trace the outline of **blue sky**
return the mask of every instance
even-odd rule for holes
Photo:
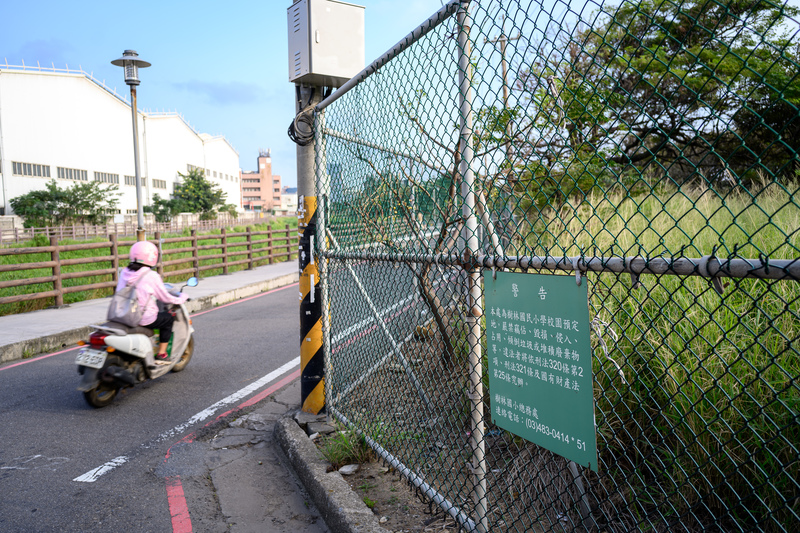
[[[143,0],[131,2],[85,1],[73,2],[29,0],[22,2],[6,2],[3,8],[3,28],[0,32],[0,62],[12,65],[37,65],[76,69],[80,67],[121,94],[129,94],[120,68],[109,64],[127,49],[135,49],[141,58],[152,63],[152,67],[140,71],[141,84],[138,90],[139,109],[179,111],[198,132],[225,136],[239,153],[241,168],[246,171],[255,170],[258,148],[272,149],[273,172],[282,176],[284,185],[296,185],[295,146],[285,133],[294,113],[294,85],[288,81],[287,36],[286,12],[292,0],[228,1],[163,1]],[[385,52],[443,5],[443,0],[363,0],[351,2],[365,6],[366,60],[368,64]]]

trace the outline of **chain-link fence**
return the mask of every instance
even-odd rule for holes
[[[792,531],[800,521],[800,361],[797,342],[800,329],[800,207],[798,199],[800,85],[797,11],[791,6],[762,1],[647,1],[617,3],[487,1],[451,2],[361,74],[316,107],[315,122],[319,212],[317,248],[323,284],[327,408],[334,416],[362,432],[371,446],[428,499],[469,531]],[[498,427],[498,419],[514,409],[489,390],[488,369],[504,360],[488,359],[487,316],[483,313],[485,282],[498,272],[575,275],[576,269],[588,284],[598,468],[587,469]]]

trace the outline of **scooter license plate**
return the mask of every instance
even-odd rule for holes
[[[103,367],[106,359],[106,352],[87,349],[83,349],[78,354],[75,361],[77,365],[99,369]]]

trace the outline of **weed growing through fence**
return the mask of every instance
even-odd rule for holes
[[[319,447],[323,455],[334,468],[337,469],[348,464],[359,464],[369,462],[373,457],[374,452],[366,443],[364,439],[354,431],[348,430],[342,430],[334,432],[330,435],[322,437]]]
[[[727,280],[724,295],[719,295],[704,278],[642,275],[643,288],[633,289],[627,276],[590,273],[590,313],[608,323],[619,336],[607,358],[594,337],[598,438],[601,457],[641,495],[647,486],[660,485],[675,513],[686,524],[702,525],[708,508],[715,517],[729,513],[743,524],[764,519],[770,511],[780,527],[788,527],[800,513],[797,489],[800,428],[795,418],[800,406],[800,358],[793,343],[800,333],[800,285],[795,281],[741,279]],[[794,259],[800,249],[800,209],[792,200],[799,186],[770,184],[753,191],[733,190],[724,195],[707,189],[665,189],[639,197],[629,197],[622,191],[564,205],[547,223],[549,233],[530,237],[529,247],[549,250],[551,255],[595,255],[698,257],[716,252],[719,257]],[[652,506],[638,498],[645,516]],[[755,493],[743,487],[760,487]]]

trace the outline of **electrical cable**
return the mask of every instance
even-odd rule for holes
[[[315,89],[312,89],[307,105],[303,106],[300,100],[300,87],[296,86],[297,101],[301,105],[302,109],[295,117],[289,127],[287,133],[291,140],[300,146],[306,146],[312,143],[314,139],[313,121],[314,113],[314,106],[310,105],[313,100]]]

